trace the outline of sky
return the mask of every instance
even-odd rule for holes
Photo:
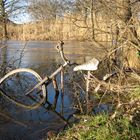
[[[27,13],[21,13],[17,15],[16,16],[16,17],[13,16],[9,18],[13,21],[13,22],[18,24],[22,24],[33,21],[31,20],[31,16]]]
[[[11,19],[14,23],[21,24],[33,21],[30,19],[32,19],[29,13],[26,12],[28,11],[21,9],[20,10],[15,12],[15,13],[10,16],[10,21]],[[28,4],[27,2],[23,1],[21,1],[20,5],[25,6],[29,5]]]
[[[10,17],[10,21],[11,20],[16,23],[19,24],[21,24],[33,21],[33,19],[30,14],[24,11],[25,12],[21,12],[24,10],[20,9],[19,13],[18,11],[16,12],[20,14],[16,14],[16,17],[13,13],[13,16]],[[21,1],[20,5],[25,6],[23,5],[28,6],[30,1],[31,0],[21,0]],[[71,2],[75,0],[68,0],[66,1],[71,1]]]

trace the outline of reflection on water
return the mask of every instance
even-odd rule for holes
[[[43,41],[37,42],[33,41],[25,43],[26,42],[20,42],[10,41],[9,40],[8,45],[7,59],[11,61],[12,59],[16,59],[20,57],[21,50],[24,48],[24,52],[22,59],[22,62],[21,67],[29,67],[35,64],[46,64],[50,61],[52,60],[56,62],[60,62],[60,56],[55,48],[55,46],[57,43],[58,42],[54,42],[46,41],[48,42]],[[81,63],[85,61],[85,57],[91,56],[91,57],[95,56],[95,57],[97,56],[97,52],[88,52],[87,48],[86,50],[87,44],[88,43],[80,42],[65,42],[64,49],[64,51],[67,57],[72,61],[79,63]],[[25,49],[24,47],[26,45]]]
[[[23,139],[41,139],[41,137],[45,135],[48,130],[59,130],[63,128],[64,122],[56,114],[51,111],[46,111],[43,107],[33,110],[26,110],[16,106],[16,105],[10,103],[5,99],[1,97],[0,100],[0,105],[1,113],[5,113],[4,114],[9,117],[0,116],[0,139]],[[59,64],[63,63],[58,53],[54,47],[57,43],[57,42],[46,41],[48,42],[41,41],[39,42],[31,41],[26,43],[19,41],[9,41],[7,44],[7,50],[1,49],[2,53],[4,50],[4,55],[1,55],[1,59],[0,61],[2,65],[5,60],[8,64],[16,66],[32,68],[36,71],[43,77],[47,74],[49,76],[52,72],[58,68]],[[94,56],[85,49],[86,44],[82,42],[65,42],[64,49],[67,58],[73,62],[80,63],[85,62],[86,57],[90,57]],[[64,114],[65,118],[66,118],[75,111],[72,109],[73,101],[73,97],[68,86],[65,86],[64,107]],[[23,101],[28,100],[23,98],[21,96],[25,91],[20,88],[17,88],[19,83],[11,82],[15,80],[11,80],[10,82],[5,82],[5,90],[11,89],[11,92],[8,91],[9,96],[13,97],[15,93],[20,93],[19,100],[22,98]],[[48,89],[48,100],[52,103],[54,99],[55,93],[52,87],[52,84],[50,84],[47,89]],[[61,94],[58,99],[57,108],[56,110],[59,112],[61,111]],[[58,75],[56,80],[60,81],[60,75]],[[28,79],[27,85],[31,85],[30,84]],[[30,80],[31,82],[35,80]],[[65,78],[65,80],[69,78]],[[27,91],[26,87],[25,88]]]

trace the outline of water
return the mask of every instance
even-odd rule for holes
[[[8,44],[9,48],[8,46],[7,59],[11,61],[12,61],[11,58],[14,59],[16,59],[20,57],[20,52],[21,54],[22,49],[24,49],[22,60],[21,67],[30,67],[34,65],[45,65],[51,61],[53,61],[59,63],[60,63],[61,59],[56,49],[55,48],[55,44],[56,46],[57,42],[52,42],[48,41],[46,42],[42,41],[38,42],[33,41],[25,43],[26,42],[21,42],[9,41]],[[78,63],[81,63],[86,60],[84,60],[86,55],[91,56],[95,55],[94,54],[88,53],[85,46],[86,46],[86,44],[82,42],[66,42],[64,46],[64,51],[69,60],[70,60],[74,61]]]
[[[47,130],[56,130],[58,131],[64,128],[64,121],[57,115],[52,111],[46,111],[42,106],[37,109],[33,110],[29,110],[23,109],[14,105],[13,103],[9,103],[6,99],[0,98],[1,107],[0,128],[0,140],[19,139],[31,139],[29,140],[41,139],[46,136]],[[63,63],[59,54],[55,48],[56,42],[46,41],[48,42],[42,41],[38,41],[40,42],[34,41],[27,42],[15,41],[8,41],[7,46],[9,47],[1,49],[1,64],[5,63],[6,64],[12,67],[31,68],[37,72],[43,77],[49,75],[59,67],[59,65]],[[65,42],[64,49],[67,58],[72,62],[80,64],[85,62],[87,58],[91,58],[98,54],[91,52],[86,49],[88,43],[80,42]],[[70,115],[74,113],[75,109],[72,109],[74,100],[72,95],[71,90],[68,85],[65,85],[64,104],[63,108],[64,112],[63,116],[66,118]],[[14,97],[14,91],[20,93],[19,100],[21,99],[20,96],[24,93],[21,89],[17,89],[17,83],[14,84],[13,79],[12,84],[6,83],[6,89],[13,89],[9,92],[9,96]],[[52,84],[50,84],[47,89],[48,89],[48,100],[52,103],[54,99],[55,93],[52,87]],[[61,101],[61,95],[59,95],[56,111],[61,112],[62,107],[61,105],[62,99]],[[68,83],[68,77],[69,76],[65,77],[65,82]],[[57,79],[59,83],[60,79],[58,74]],[[70,73],[72,73],[72,68],[70,68]],[[3,113],[6,116],[2,116]],[[26,101],[29,99],[27,97]],[[24,102],[24,97],[23,100]]]

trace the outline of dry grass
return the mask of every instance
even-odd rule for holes
[[[74,25],[70,19],[68,18],[64,18],[63,20],[59,19],[58,18],[55,22],[54,20],[48,21],[41,21],[30,23],[28,23],[20,25],[8,25],[8,29],[9,37],[10,39],[19,40],[61,40],[79,40],[88,39],[87,29],[80,28]]]

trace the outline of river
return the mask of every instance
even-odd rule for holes
[[[42,106],[37,109],[33,110],[26,110],[16,106],[12,103],[9,103],[5,98],[4,100],[1,96],[0,101],[1,106],[0,125],[0,140],[15,140],[24,139],[37,140],[41,139],[46,136],[48,130],[54,130],[58,131],[62,129],[65,125],[62,119],[52,111],[46,111]],[[8,41],[6,51],[5,48],[1,49],[1,61],[0,59],[1,64],[4,62],[11,67],[30,68],[37,72],[43,77],[47,75],[48,76],[59,67],[59,65],[63,63],[59,54],[55,48],[57,42],[53,41],[30,41],[26,42],[22,41]],[[98,56],[97,52],[87,50],[88,47],[86,42],[74,42],[66,41],[64,47],[64,52],[67,58],[72,62],[80,64],[85,62],[88,59]],[[67,118],[74,113],[73,105],[74,99],[73,95],[71,93],[71,89],[69,89],[69,86],[65,85],[64,101],[63,112],[63,117]],[[55,94],[53,89],[52,84],[48,86],[48,100],[52,103],[54,99]],[[61,95],[59,96],[56,110],[61,113]],[[17,85],[10,84],[12,89],[10,95],[16,89]],[[58,82],[60,81],[59,74],[57,77]],[[73,73],[71,68],[69,73]],[[18,92],[23,92],[20,88]],[[64,78],[67,80],[68,76]]]

